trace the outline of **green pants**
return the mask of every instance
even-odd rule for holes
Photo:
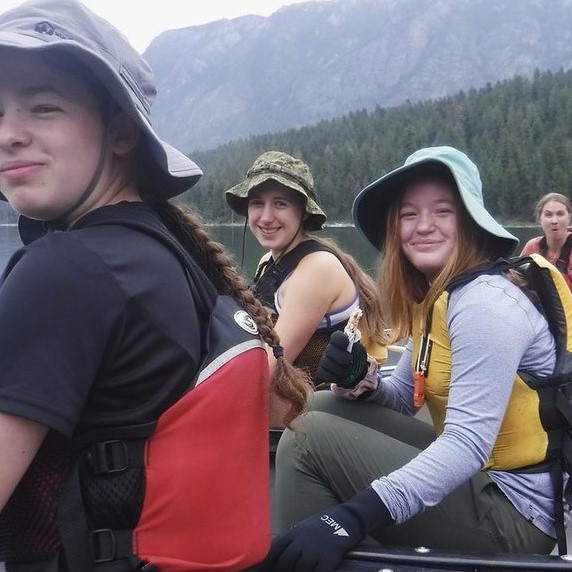
[[[407,463],[435,438],[432,426],[417,419],[407,417],[374,404],[350,402],[336,397],[329,392],[318,392],[311,411],[299,420],[297,432],[285,431],[278,446],[276,461],[276,492],[278,521],[281,530],[307,517],[346,500],[381,476],[386,475]],[[387,545],[484,552],[551,553],[556,541],[526,520],[514,507],[498,487],[485,473],[481,472],[449,494],[439,505],[429,508],[400,525],[377,530],[372,533],[373,540]]]

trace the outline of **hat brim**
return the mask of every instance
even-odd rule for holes
[[[147,185],[151,193],[168,198],[175,196],[189,189],[199,180],[203,173],[199,166],[187,156],[162,140],[155,132],[147,116],[148,110],[140,109],[126,88],[122,77],[113,67],[98,54],[72,40],[51,41],[48,43],[36,37],[2,30],[0,34],[0,48],[7,48],[39,53],[56,52],[68,53],[80,59],[95,75],[116,102],[135,122],[140,128],[145,142],[157,167],[150,170],[150,180]]]
[[[284,186],[297,192],[302,195],[305,201],[305,210],[308,216],[304,222],[304,228],[311,231],[322,229],[327,219],[326,215],[313,198],[309,196],[303,187],[289,178],[276,173],[263,173],[247,179],[225,191],[225,197],[228,205],[236,214],[246,217],[248,213],[248,202],[249,194],[253,189],[270,180],[275,181]]]
[[[393,170],[367,186],[358,194],[354,200],[352,208],[352,215],[355,226],[372,245],[378,250],[382,251],[385,240],[389,207],[398,196],[399,191],[406,185],[409,179],[429,170],[434,165],[443,166],[450,172],[455,182],[462,201],[469,214],[478,226],[495,238],[498,245],[498,256],[509,256],[518,244],[519,240],[498,223],[488,212],[465,188],[462,182],[458,180],[454,171],[446,162],[433,158],[428,158],[409,165],[404,165]]]

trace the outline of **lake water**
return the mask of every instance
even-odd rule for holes
[[[253,275],[258,261],[263,251],[253,237],[248,229],[244,233],[244,227],[240,225],[215,225],[207,227],[212,236],[223,244],[233,254],[238,265],[242,267],[243,274],[250,279]],[[334,239],[342,249],[355,257],[365,271],[371,274],[375,274],[377,252],[361,235],[354,226],[331,226],[315,234],[317,235]],[[4,268],[9,258],[21,245],[16,226],[11,225],[0,226],[0,269]],[[521,227],[507,227],[509,231],[519,238],[522,246],[528,239],[541,233],[539,227],[531,226]]]

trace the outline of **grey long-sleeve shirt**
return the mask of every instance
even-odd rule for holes
[[[426,449],[403,467],[374,481],[372,485],[388,507],[398,525],[427,507],[436,505],[448,494],[480,470],[488,458],[496,439],[508,403],[517,369],[525,369],[544,376],[553,373],[556,359],[554,339],[544,318],[519,288],[501,276],[482,276],[452,292],[447,313],[447,323],[452,351],[452,375],[443,433]],[[545,533],[554,536],[553,499],[552,484],[548,473],[527,474],[489,470],[490,476],[519,511]],[[381,379],[377,392],[367,401],[375,401],[408,415],[415,413],[411,397],[413,386],[411,360],[412,345],[410,341],[392,376]]]

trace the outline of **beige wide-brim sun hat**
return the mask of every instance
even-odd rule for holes
[[[201,169],[187,156],[159,138],[151,124],[151,107],[156,95],[155,83],[152,71],[145,61],[116,28],[76,0],[31,0],[0,14],[0,48],[10,48],[39,53],[43,52],[70,54],[82,61],[107,90],[115,101],[139,126],[151,160],[148,176],[142,183],[151,194],[168,198],[178,195],[193,186],[202,175]]]
[[[376,249],[382,250],[386,235],[387,219],[390,205],[399,196],[399,192],[412,176],[416,176],[437,166],[445,166],[450,172],[455,182],[464,206],[475,223],[491,236],[498,247],[498,256],[509,256],[519,243],[518,238],[511,234],[491,216],[484,206],[481,179],[477,167],[466,154],[452,147],[446,146],[437,146],[420,149],[409,156],[402,165],[366,186],[356,197],[353,204],[352,213],[355,226]]]
[[[269,180],[273,180],[284,186],[297,192],[304,198],[304,205],[306,216],[304,223],[304,228],[311,231],[322,229],[326,219],[326,215],[316,202],[313,177],[308,166],[302,161],[285,153],[276,151],[268,151],[259,156],[247,172],[245,180],[229,189],[224,193],[228,205],[236,214],[246,217],[248,213],[249,194],[255,188]]]

